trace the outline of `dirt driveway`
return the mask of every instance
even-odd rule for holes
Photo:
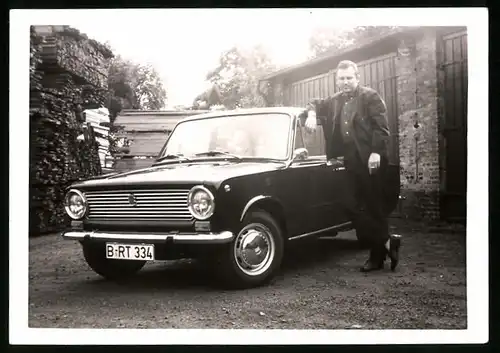
[[[326,239],[299,245],[288,257],[278,278],[270,286],[242,291],[223,291],[210,286],[210,277],[198,263],[191,261],[180,261],[147,265],[134,279],[120,284],[105,281],[91,271],[84,261],[78,243],[60,239],[56,234],[30,239],[29,294],[29,327],[98,328],[226,328],[328,329],[356,327],[361,328],[397,329],[408,328],[465,329],[467,324],[466,309],[465,233],[437,233],[400,222],[395,231],[403,235],[402,258],[399,269],[392,274],[387,263],[385,271],[363,275],[357,268],[364,262],[367,251],[358,248],[353,233],[343,233],[334,239]]]

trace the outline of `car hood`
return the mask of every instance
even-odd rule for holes
[[[80,188],[87,189],[117,186],[144,185],[187,184],[211,184],[217,187],[224,181],[228,179],[240,176],[276,170],[284,167],[284,163],[272,162],[267,162],[243,161],[237,162],[229,161],[209,161],[211,162],[188,163],[176,163],[160,165],[133,171],[121,173],[108,174],[82,181],[72,185],[73,188]]]

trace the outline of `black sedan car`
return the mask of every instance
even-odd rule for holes
[[[304,126],[305,116],[303,108],[274,107],[212,112],[187,118],[178,123],[167,139],[155,163],[149,168],[121,173],[105,175],[73,184],[67,191],[65,209],[71,220],[71,227],[62,233],[62,238],[80,241],[87,264],[98,274],[109,279],[125,278],[139,271],[147,262],[184,258],[198,258],[210,264],[217,275],[231,286],[250,287],[264,284],[275,275],[281,264],[287,243],[300,239],[348,229],[352,226],[345,212],[346,189],[346,173],[341,159],[327,161],[324,152],[324,136],[320,128],[314,133],[305,132]],[[392,212],[397,204],[399,193],[399,166],[391,166],[387,175],[387,211]]]

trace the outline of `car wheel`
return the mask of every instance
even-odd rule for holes
[[[104,244],[82,244],[84,257],[87,263],[94,272],[107,279],[113,280],[124,279],[134,274],[142,269],[146,263],[146,261],[124,260],[108,259],[105,255],[105,248]]]
[[[274,277],[281,264],[283,257],[284,247],[283,232],[279,224],[269,213],[259,210],[255,210],[248,213],[245,217],[239,230],[230,246],[224,250],[219,263],[218,275],[222,276],[224,283],[234,288],[246,288],[259,286],[265,284]]]

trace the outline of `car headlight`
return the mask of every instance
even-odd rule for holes
[[[73,189],[68,191],[65,197],[65,209],[67,213],[72,219],[77,220],[81,219],[85,216],[87,209],[87,204],[84,194],[77,190]]]
[[[213,215],[215,207],[215,203],[213,194],[206,188],[202,186],[194,186],[191,190],[188,196],[188,207],[190,212],[195,218],[199,220],[203,220],[207,219]]]

